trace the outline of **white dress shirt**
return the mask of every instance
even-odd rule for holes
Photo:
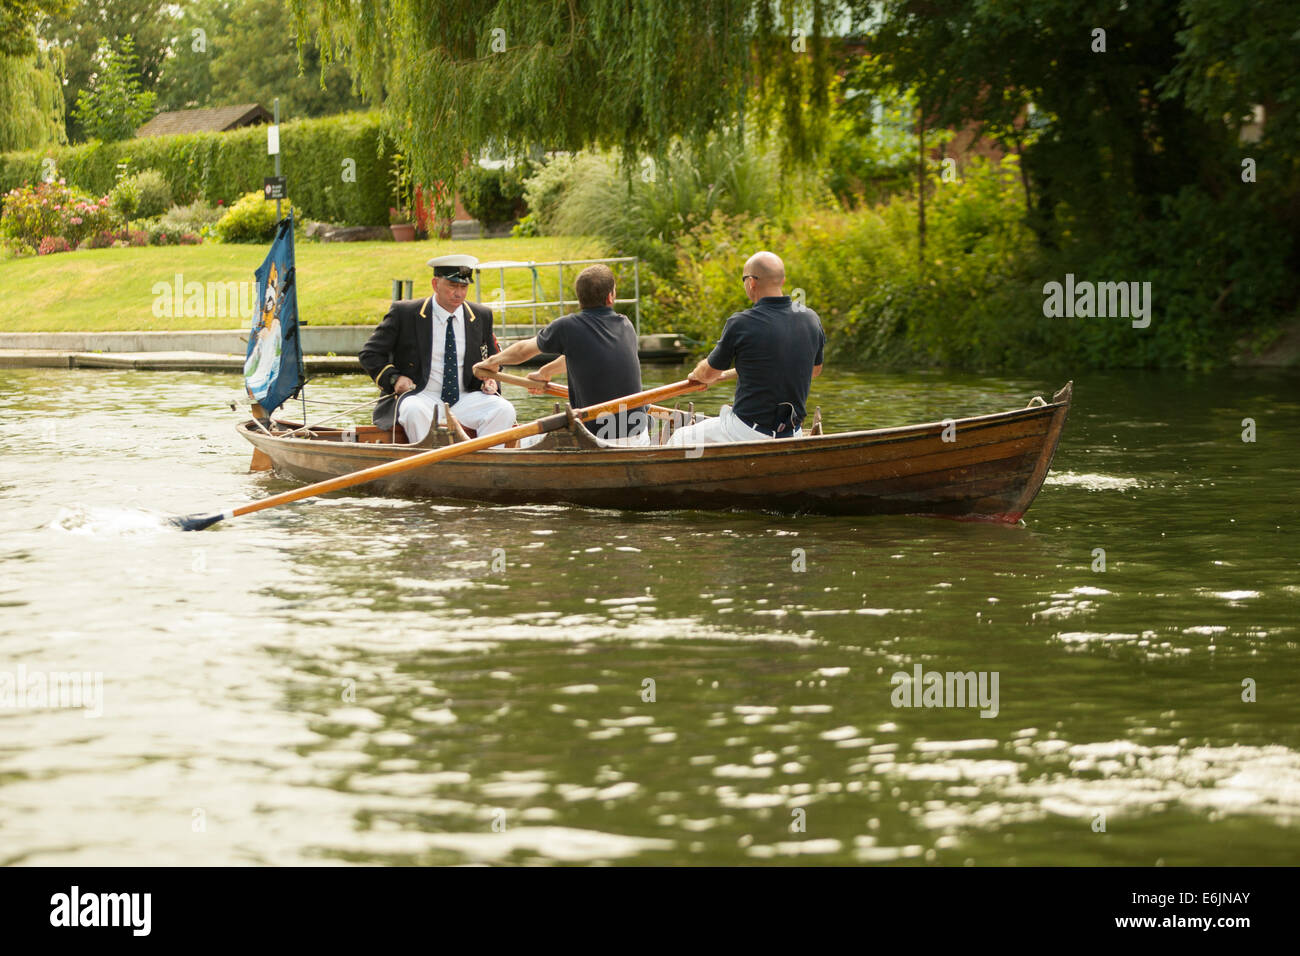
[[[446,324],[451,314],[440,305],[432,296],[430,300],[432,320],[430,376],[424,391],[434,396],[440,396],[442,392],[446,328]],[[466,343],[465,328],[465,316],[466,307],[463,303],[454,315],[454,331],[457,354],[456,367],[459,375],[463,369]],[[463,381],[457,379],[460,392],[464,391]]]

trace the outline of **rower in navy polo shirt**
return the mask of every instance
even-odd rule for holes
[[[615,311],[616,279],[609,266],[598,264],[584,268],[575,281],[575,290],[582,310],[550,321],[535,337],[515,343],[476,364],[475,372],[497,372],[501,366],[521,364],[541,353],[554,354],[559,357],[527,376],[542,385],[556,374],[567,374],[570,406],[581,408],[642,391],[636,331],[629,318]],[[586,426],[594,435],[619,445],[645,445],[650,443],[647,411],[642,407],[602,415]],[[528,447],[543,436],[520,440],[521,447]]]
[[[786,272],[781,258],[767,251],[755,253],[745,264],[742,281],[753,308],[732,315],[726,322],[722,335],[712,352],[691,372],[690,379],[708,384],[716,381],[734,364],[738,375],[734,404],[722,406],[718,416],[675,431],[667,444],[676,445],[764,440],[801,436],[811,379],[821,374],[825,337],[818,314],[782,293]]]

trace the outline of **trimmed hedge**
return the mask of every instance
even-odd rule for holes
[[[200,198],[214,204],[218,199],[229,205],[245,193],[262,190],[264,177],[273,175],[273,158],[266,154],[266,129],[260,126],[221,133],[204,133],[138,138],[111,143],[91,143],[32,151],[0,154],[0,193],[42,179],[44,159],[53,158],[58,176],[95,195],[106,195],[116,184],[118,162],[128,161],[132,173],[152,168],[163,172],[176,203],[183,205]],[[348,225],[387,225],[389,209],[393,204],[391,175],[392,145],[384,135],[379,113],[353,113],[281,124],[282,168],[297,209],[305,217]],[[346,159],[355,161],[355,181],[344,181]]]

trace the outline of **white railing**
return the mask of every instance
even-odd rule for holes
[[[640,336],[639,291],[639,257],[615,257],[607,258],[543,262],[503,260],[480,263],[475,276],[476,300],[493,308],[497,325],[504,328],[510,310],[530,312],[533,335],[538,331],[538,309],[558,309],[561,316],[569,306],[578,307],[576,299],[568,299],[565,294],[565,268],[569,266],[584,266],[601,263],[613,266],[632,262],[633,280],[633,294],[631,298],[615,298],[615,305],[633,305],[635,330]],[[531,297],[527,299],[508,299],[506,289],[506,269],[528,269],[531,273]],[[556,268],[559,296],[557,300],[544,299],[539,270]],[[499,280],[496,292],[485,298],[483,294],[483,275],[488,272],[498,272]]]

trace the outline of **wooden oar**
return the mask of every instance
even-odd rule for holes
[[[200,530],[227,518],[236,517],[361,484],[534,435],[559,430],[568,426],[568,414],[558,413],[527,424],[382,464],[269,497],[252,503],[216,513],[171,517],[170,522],[187,531]],[[574,417],[583,422],[593,421],[602,414],[641,406],[687,393],[707,389],[708,385],[687,379],[574,411]]]
[[[509,384],[530,389],[541,387],[544,394],[565,398],[569,398],[569,391],[566,386],[560,385],[549,381],[545,382],[498,371],[494,373],[490,372],[478,376],[493,378],[504,384]],[[658,405],[648,405],[649,412],[656,417],[668,417],[674,414],[674,410]],[[732,369],[726,371],[716,382],[730,381],[736,377],[736,371]]]

